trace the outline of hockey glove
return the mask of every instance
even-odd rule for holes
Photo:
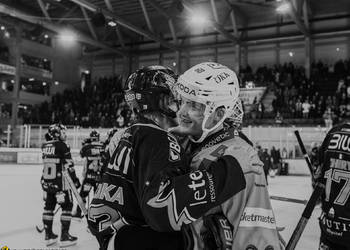
[[[233,228],[230,223],[227,219],[223,214],[214,214],[212,215],[208,215],[204,217],[203,216],[203,220],[204,226],[208,229],[201,235],[205,245],[205,250],[224,250],[232,248],[233,240]]]

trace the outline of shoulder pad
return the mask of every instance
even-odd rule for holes
[[[257,152],[246,140],[239,137],[234,137],[236,138],[232,138],[233,142],[229,148],[225,151],[225,155],[229,154],[235,157],[240,164],[242,168],[243,172],[252,171],[256,171],[260,172],[263,171],[263,164],[260,160]]]

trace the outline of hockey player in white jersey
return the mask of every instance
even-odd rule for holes
[[[239,84],[236,74],[227,67],[217,63],[207,62],[192,67],[179,77],[175,88],[175,92],[180,102],[180,109],[177,114],[179,125],[171,131],[181,135],[187,135],[190,140],[188,150],[191,154],[191,170],[205,169],[210,163],[223,156],[230,155],[236,158],[232,168],[238,168],[240,173],[233,180],[226,180],[236,184],[242,190],[220,205],[210,210],[207,215],[189,225],[183,225],[183,231],[186,237],[187,245],[186,249],[216,249],[265,250],[280,249],[274,214],[271,206],[263,169],[263,164],[259,159],[257,154],[248,138],[236,129],[242,121],[243,112],[239,96]],[[203,196],[208,194],[198,194]]]

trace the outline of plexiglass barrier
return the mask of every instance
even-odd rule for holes
[[[244,128],[243,129],[243,133],[247,135],[250,140],[256,145],[260,145],[261,147],[270,149],[274,146],[281,151],[285,149],[288,155],[287,158],[293,158],[302,156],[297,140],[294,134],[294,130],[299,130],[301,136],[307,150],[309,151],[311,144],[314,142],[320,145],[329,129],[321,126],[315,127],[293,127],[295,126],[285,127],[261,126],[255,127],[249,126]],[[45,139],[44,135],[48,130],[49,125],[21,125],[12,129],[10,125],[2,132],[1,139],[3,143],[0,145],[3,147],[36,148],[40,148]],[[81,149],[82,141],[89,136],[90,132],[94,129],[100,133],[100,138],[103,142],[106,139],[109,128],[82,128],[78,126],[71,126],[67,125],[67,142],[72,149]]]

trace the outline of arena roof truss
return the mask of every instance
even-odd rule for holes
[[[280,1],[272,0],[34,0],[0,0],[0,21],[17,23],[13,20],[18,19],[33,26],[41,25],[45,29],[58,33],[61,29],[68,27],[78,34],[78,39],[86,45],[86,55],[111,54],[126,57],[132,54],[148,53],[152,50],[157,52],[168,51],[174,51],[179,52],[193,48],[241,45],[290,41],[308,38],[329,37],[336,35],[348,35],[350,31],[349,27],[337,22],[332,26],[313,25],[317,22],[339,20],[350,20],[350,1],[346,0],[331,1],[327,0],[284,0]],[[208,13],[206,27],[196,30],[191,28],[188,22],[190,17],[196,13],[199,8],[206,9]],[[267,33],[263,32],[259,35],[251,35],[253,31],[264,30],[295,25],[292,29]],[[276,13],[276,8],[283,3],[290,4],[290,10],[285,14]],[[106,22],[103,26],[97,26],[94,20],[98,14],[104,18]],[[185,42],[197,38],[202,38],[202,42],[193,43]],[[210,42],[203,38],[215,36],[220,38]],[[115,22],[114,27],[107,24],[111,22]]]

